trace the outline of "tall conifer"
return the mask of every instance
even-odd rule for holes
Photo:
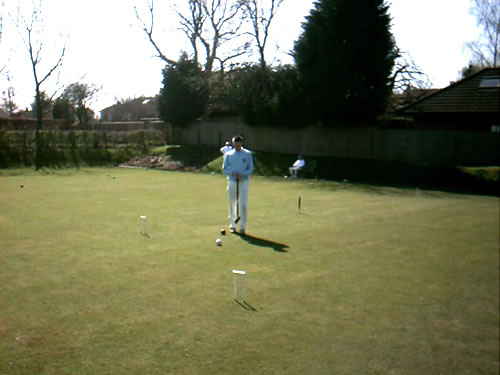
[[[318,0],[303,26],[303,31],[294,47],[295,60],[304,85],[312,120],[320,121],[327,126],[338,126],[347,125],[356,126],[371,125],[379,114],[385,111],[387,100],[390,94],[390,84],[389,80],[395,57],[394,41],[390,29],[391,18],[388,14],[388,7],[383,0]]]

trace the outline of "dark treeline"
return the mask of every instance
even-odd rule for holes
[[[174,64],[168,64],[163,71],[163,87],[160,93],[159,109],[162,120],[178,125],[186,124],[200,117],[217,112],[239,114],[247,124],[255,125],[297,127],[315,124],[326,126],[371,126],[379,116],[386,111],[394,80],[391,74],[398,53],[390,29],[389,6],[382,0],[323,0],[317,2],[303,25],[303,31],[291,52],[296,64],[274,67],[264,64],[245,64],[233,66],[227,71],[208,71],[185,54]]]

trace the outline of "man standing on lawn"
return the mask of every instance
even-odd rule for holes
[[[232,138],[233,149],[225,154],[222,169],[224,174],[227,175],[228,183],[227,188],[229,199],[229,210],[230,230],[233,234],[236,230],[237,218],[240,217],[240,234],[245,235],[248,212],[248,201],[249,179],[254,169],[253,159],[251,151],[243,148],[243,137],[237,136]]]

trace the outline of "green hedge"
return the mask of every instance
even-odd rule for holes
[[[42,165],[54,167],[89,165],[93,166],[119,164],[145,151],[150,147],[164,144],[164,134],[157,130],[141,130],[126,132],[77,131],[44,130],[40,132],[42,145],[41,150]],[[34,162],[34,131],[12,131],[0,130],[0,168],[6,168],[22,166],[32,166]]]

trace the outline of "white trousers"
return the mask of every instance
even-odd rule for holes
[[[297,172],[302,168],[300,167],[289,167],[289,172],[292,177],[297,177]]]
[[[228,185],[227,187],[229,199],[229,213],[230,227],[235,228],[236,226],[235,221],[239,214],[240,218],[239,225],[240,223],[240,230],[245,230],[247,222],[248,210],[248,199],[249,183],[249,179],[237,182],[232,180],[228,180]],[[238,200],[237,197],[239,197],[239,212],[238,211],[237,204]]]

